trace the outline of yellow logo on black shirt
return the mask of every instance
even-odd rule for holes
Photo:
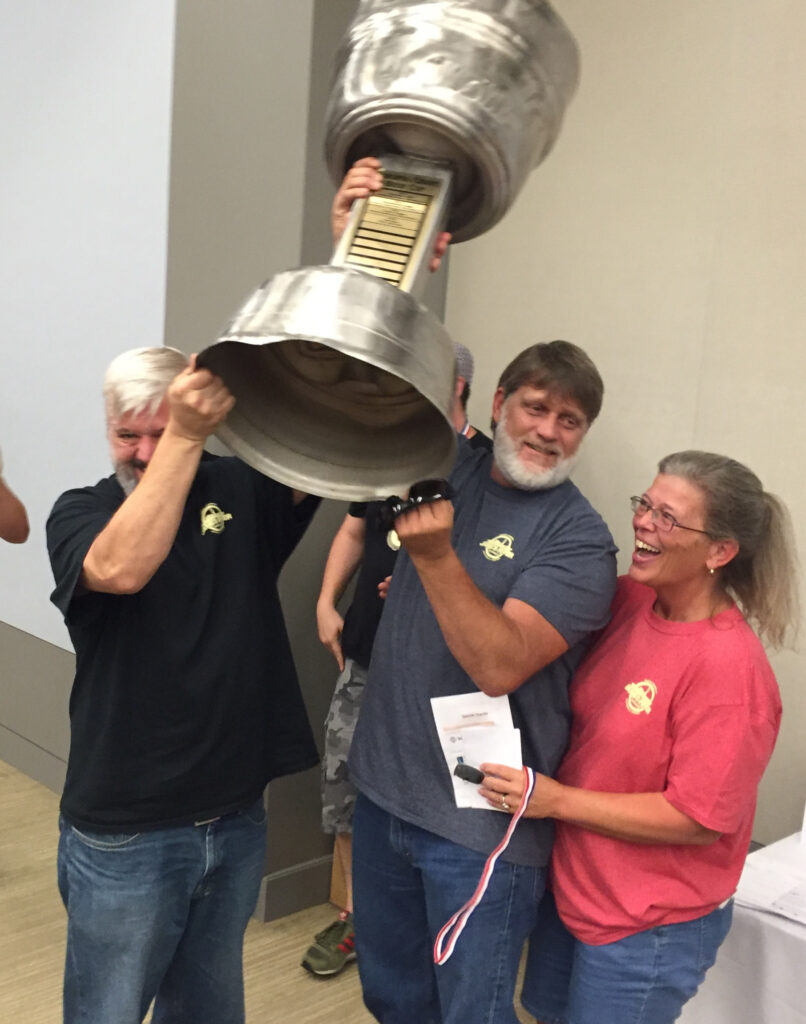
[[[500,534],[495,537],[479,543],[483,549],[485,557],[491,561],[498,561],[503,557],[510,559],[514,558],[513,545],[514,539],[512,535],[504,534]]]
[[[215,503],[209,503],[202,508],[200,516],[201,520],[201,532],[202,536],[209,531],[219,534],[223,532],[225,523],[233,518],[232,514],[224,513]]]
[[[391,529],[387,534],[386,541],[389,548],[393,551],[397,551],[401,548],[401,543],[398,535],[395,529]]]
[[[642,713],[650,714],[657,691],[656,685],[651,680],[645,680],[639,683],[631,683],[624,686],[627,693],[626,706],[628,711],[636,716]]]

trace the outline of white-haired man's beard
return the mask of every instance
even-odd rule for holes
[[[117,460],[115,463],[115,475],[124,493],[127,497],[132,493],[138,483],[136,472],[138,469],[143,470],[147,467],[135,458],[130,460]]]
[[[507,426],[507,402],[504,402],[498,423],[494,432],[493,451],[495,464],[507,482],[518,489],[529,490],[549,489],[562,483],[569,477],[578,460],[579,450],[572,456],[563,459],[559,446],[529,442],[545,454],[558,456],[558,461],[552,466],[527,465],[520,457],[522,442],[513,440]]]

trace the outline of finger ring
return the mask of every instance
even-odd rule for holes
[[[509,805],[507,801],[505,796],[502,796],[501,805],[502,809],[507,810],[509,810]]]

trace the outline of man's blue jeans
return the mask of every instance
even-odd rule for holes
[[[355,929],[359,969],[366,1006],[382,1024],[515,1024],[514,993],[521,950],[534,924],[545,881],[545,869],[515,865],[499,860],[483,899],[466,926],[449,961],[440,967],[433,964],[433,943],[441,927],[475,891],[486,857],[386,813],[360,793],[355,806],[353,840],[353,875],[355,902]]]
[[[247,811],[201,825],[113,835],[78,830],[62,820],[58,860],[59,889],[69,916],[64,986],[64,1022],[71,1024],[141,1024],[154,997],[153,1024],[241,1024],[244,1020],[242,953],[244,931],[256,902],[265,861],[266,833],[265,813],[261,800]]]

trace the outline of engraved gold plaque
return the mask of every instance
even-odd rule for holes
[[[447,166],[414,158],[394,156],[382,158],[383,186],[378,192],[354,205],[349,223],[330,264],[351,266],[381,278],[404,291],[419,291],[424,281],[436,237],[446,219],[451,173]]]

